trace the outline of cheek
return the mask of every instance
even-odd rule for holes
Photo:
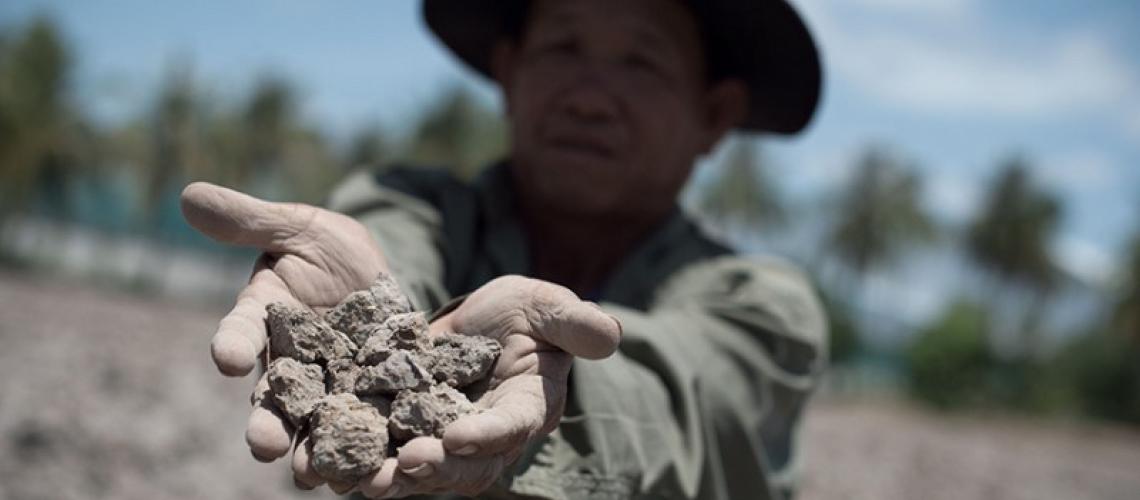
[[[685,178],[685,172],[677,172],[677,168],[665,168],[665,165],[682,163],[689,164],[700,154],[699,139],[702,132],[699,126],[700,119],[693,106],[673,93],[659,92],[641,94],[631,100],[630,112],[633,117],[633,133],[641,147],[636,151],[638,164],[643,168],[653,170],[657,174],[645,176],[662,184],[675,184],[678,177]]]

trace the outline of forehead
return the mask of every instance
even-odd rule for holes
[[[696,19],[688,7],[680,0],[535,0],[531,5],[526,30],[528,36],[543,32],[572,29],[579,30],[615,31],[628,35],[630,39],[646,44],[675,46],[700,53],[700,34]]]

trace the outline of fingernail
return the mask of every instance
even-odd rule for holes
[[[623,333],[623,326],[620,320],[616,317],[612,315],[607,314],[610,318],[617,326],[619,334]]]
[[[401,470],[403,472],[414,477],[422,479],[427,477],[434,473],[434,466],[428,463],[424,463],[417,466]]]
[[[475,454],[478,450],[478,446],[474,444],[468,444],[453,451],[453,454],[461,456],[467,456]]]

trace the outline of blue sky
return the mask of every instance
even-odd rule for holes
[[[998,161],[1018,153],[1027,156],[1044,186],[1062,195],[1068,204],[1062,235],[1054,249],[1068,268],[1092,278],[1106,278],[1125,240],[1140,227],[1140,1],[1131,0],[986,2],[979,0],[818,0],[796,2],[822,46],[827,73],[824,102],[813,126],[800,137],[769,141],[768,154],[775,164],[774,174],[792,194],[807,200],[833,191],[849,174],[854,156],[871,142],[888,145],[927,173],[927,203],[948,222],[967,221]],[[370,121],[397,128],[446,87],[459,81],[495,101],[495,91],[456,63],[426,32],[418,17],[418,2],[408,0],[315,2],[298,0],[159,2],[140,0],[10,0],[0,4],[0,26],[14,26],[37,12],[49,12],[60,22],[78,54],[77,88],[84,104],[100,118],[112,121],[139,111],[173,60],[191,61],[196,77],[224,98],[238,98],[259,76],[269,73],[285,76],[300,86],[306,117],[341,136]]]

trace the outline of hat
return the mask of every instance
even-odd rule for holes
[[[795,10],[783,0],[687,0],[687,4],[695,15],[704,35],[707,61],[714,76],[740,78],[750,90],[750,109],[740,129],[792,134],[800,131],[809,123],[819,99],[821,86],[821,68],[818,54],[810,33]],[[423,16],[428,26],[455,55],[481,74],[490,77],[492,48],[496,42],[518,29],[527,0],[423,0]]]

